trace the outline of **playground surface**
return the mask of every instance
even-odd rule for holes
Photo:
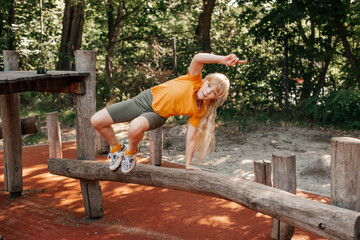
[[[140,185],[101,181],[103,196],[105,217],[98,219],[90,219],[85,216],[79,180],[49,174],[47,167],[48,154],[48,145],[23,147],[23,179],[24,189],[22,197],[17,199],[10,199],[4,189],[3,151],[0,151],[0,234],[5,240],[18,239],[74,239],[78,240],[87,239],[143,239],[172,239],[176,240],[189,239],[224,239],[228,240],[235,239],[255,240],[262,239],[271,239],[269,235],[272,218],[248,209],[236,203],[215,197],[206,196],[174,190]],[[76,159],[76,142],[64,142],[63,147],[63,157]],[[325,239],[296,228],[293,239],[304,240]],[[298,195],[317,201],[328,203],[330,199],[326,197],[298,191]],[[163,166],[170,167],[181,167],[183,166],[164,162]],[[148,158],[139,159],[139,163],[148,164]],[[99,156],[98,161],[106,161],[106,156]]]

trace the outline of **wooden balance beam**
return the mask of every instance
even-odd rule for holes
[[[360,239],[360,213],[350,210],[317,202],[277,189],[261,184],[222,174],[206,172],[207,171],[192,171],[181,169],[158,167],[148,165],[138,164],[130,174],[123,174],[120,170],[116,171],[109,171],[107,162],[85,160],[57,159],[49,159],[48,166],[50,173],[82,180],[101,181],[99,180],[130,183],[174,189],[206,195],[219,197],[233,201],[253,210],[260,212],[278,219],[291,225],[316,234],[326,238],[335,239]]]

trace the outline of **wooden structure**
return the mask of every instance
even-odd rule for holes
[[[360,139],[353,138],[347,137],[336,137],[331,139],[331,203],[337,206],[358,211],[360,211],[360,143]]]
[[[162,162],[163,136],[163,134],[162,127],[149,131],[150,151],[150,161],[151,165],[160,166],[161,166]]]
[[[0,86],[2,126],[2,133],[4,141],[4,173],[5,190],[10,192],[10,197],[17,197],[21,195],[23,189],[22,180],[22,142],[21,131],[20,110],[19,93],[30,91],[72,93],[76,94],[76,115],[77,155],[79,159],[96,159],[94,138],[95,132],[91,126],[90,122],[90,118],[95,112],[95,76],[96,52],[92,51],[76,50],[76,71],[48,71],[47,74],[39,74],[30,71],[18,71],[18,54],[14,51],[3,51],[4,61],[4,72],[0,72]],[[81,183],[86,211],[90,217],[101,217],[103,214],[101,187],[97,181],[82,181]]]
[[[296,195],[296,159],[295,154],[287,151],[277,151],[272,154],[273,174],[273,187],[281,190],[289,192]],[[277,219],[273,219],[271,227],[271,232],[270,234],[271,238],[276,239],[286,240],[291,239],[294,233],[294,227],[288,224]]]
[[[23,118],[20,119],[21,130],[21,134],[23,135],[32,134],[39,132],[40,128],[40,120],[38,116],[39,115],[33,115],[31,116],[30,116]],[[2,122],[0,122],[0,139],[2,139],[3,138],[2,133]]]
[[[257,182],[271,187],[271,186],[291,193],[296,194],[296,159],[295,154],[285,151],[277,151],[272,154],[272,163],[267,160],[258,160],[254,161],[254,168],[255,182]],[[274,239],[291,239],[294,233],[294,227],[290,225],[280,221],[274,218],[272,222],[271,228],[270,237]],[[272,164],[273,166],[273,182],[271,178],[272,174]]]
[[[189,171],[184,169],[166,168],[140,164],[129,174],[123,174],[120,170],[114,171],[109,171],[107,162],[91,161],[82,161],[67,159],[49,159],[48,166],[50,173],[63,176],[79,179],[83,181],[115,181],[161,187],[191,192],[224,198],[238,203],[253,210],[258,211],[292,225],[327,238],[334,239],[360,239],[360,213],[330,205],[317,202],[277,189],[257,183],[245,180],[227,175],[202,171]]]
[[[267,160],[255,160],[254,163],[254,181],[271,187],[272,185],[272,180],[271,176],[272,171],[271,162]]]
[[[20,108],[20,101],[19,94],[13,91],[9,92],[5,91],[8,80],[2,78],[6,74],[5,72],[0,75],[0,93],[2,92],[7,95],[0,95],[2,124],[3,124],[2,132],[4,143],[4,177],[5,191],[10,192],[10,197],[16,197],[20,196],[23,189],[22,176],[22,140],[21,131]],[[4,71],[14,71],[18,70],[18,58],[19,54],[13,51],[3,51],[4,61]]]
[[[49,149],[49,158],[62,158],[62,143],[60,125],[59,121],[58,112],[51,112],[53,113],[48,113],[46,114],[47,128],[48,135]]]

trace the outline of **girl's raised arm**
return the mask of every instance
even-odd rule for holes
[[[203,64],[213,63],[217,63],[222,64],[229,66],[234,66],[234,65],[247,62],[247,60],[239,60],[235,54],[231,54],[226,56],[223,56],[206,53],[199,53],[194,56],[190,65],[189,70],[189,75],[194,76],[195,76],[201,73],[203,66]]]

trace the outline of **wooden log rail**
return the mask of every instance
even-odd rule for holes
[[[109,171],[107,162],[100,162],[88,160],[56,159],[49,159],[48,166],[50,173],[69,177],[87,181],[114,181],[161,187],[179,190],[218,197],[230,200],[238,203],[253,210],[260,212],[278,219],[291,225],[316,234],[323,237],[333,239],[360,239],[360,213],[358,212],[338,207],[317,202],[277,189],[257,183],[226,175],[201,171],[190,171],[182,169],[163,168],[147,165],[138,164],[136,168],[129,174],[124,174],[119,171]]]
[[[32,115],[32,116],[21,118],[21,135],[31,134],[36,133],[40,130],[40,121],[38,115]],[[0,139],[4,138],[3,137],[2,135],[2,131],[3,125],[2,127],[2,122],[0,122]]]

